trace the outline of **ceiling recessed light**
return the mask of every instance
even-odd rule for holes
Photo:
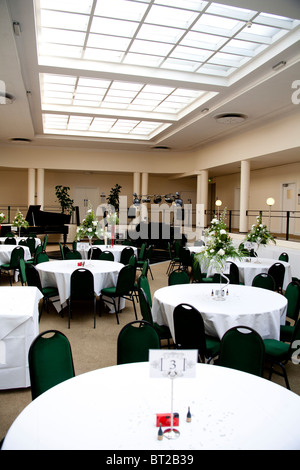
[[[15,98],[14,96],[8,93],[0,91],[0,104],[3,105],[12,104],[14,102]]]
[[[26,143],[31,142],[31,139],[25,138],[12,138],[11,141],[16,142],[24,142]]]
[[[247,118],[248,117],[242,114],[232,113],[228,113],[226,114],[222,114],[215,117],[216,121],[219,123],[232,125],[233,124],[238,124],[244,122]]]
[[[152,149],[157,150],[170,150],[170,147],[166,146],[154,146],[156,147],[152,147]]]

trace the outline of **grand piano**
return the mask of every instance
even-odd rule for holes
[[[64,238],[64,245],[67,241],[68,229],[68,224],[70,223],[71,215],[60,213],[42,211],[40,205],[30,205],[26,216],[26,220],[29,224],[29,227],[25,229],[23,227],[21,230],[21,235],[25,235],[29,233],[44,234],[63,234]]]

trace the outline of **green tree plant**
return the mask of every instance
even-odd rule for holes
[[[115,184],[115,186],[111,188],[110,193],[106,199],[109,204],[115,208],[115,211],[118,215],[119,211],[119,197],[121,190],[122,186],[118,185],[120,184]]]
[[[61,212],[71,214],[71,213],[74,208],[74,200],[70,198],[69,194],[70,188],[70,187],[60,185],[56,185],[58,186],[55,186],[55,193],[61,207]]]

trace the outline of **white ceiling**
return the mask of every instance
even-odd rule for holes
[[[113,63],[96,63],[94,71],[86,61],[73,62],[73,69],[68,60],[61,60],[51,67],[45,59],[42,66],[38,64],[33,0],[0,0],[0,85],[15,97],[13,104],[0,106],[0,143],[19,144],[11,139],[29,139],[32,146],[49,145],[71,147],[135,150],[150,150],[156,147],[167,147],[174,151],[196,150],[206,143],[214,141],[227,135],[254,127],[266,122],[295,112],[295,107],[291,99],[292,92],[291,85],[295,80],[300,79],[300,26],[289,32],[269,49],[259,54],[229,76],[211,76],[199,73],[179,72],[175,70],[153,68]],[[205,98],[183,117],[170,120],[171,124],[168,128],[149,139],[132,139],[129,135],[118,139],[108,136],[101,137],[85,135],[45,135],[43,129],[39,73],[47,74],[51,73],[90,78],[142,83],[184,89],[205,91]],[[214,4],[230,5],[265,13],[300,20],[300,0],[217,0]],[[222,124],[215,120],[216,115],[238,113],[247,117],[243,122]],[[286,157],[290,162],[299,160],[299,153],[290,151]],[[15,21],[19,23],[21,32],[19,36],[15,35],[11,24]],[[116,118],[132,118],[130,114],[116,112],[112,115]],[[271,68],[281,61],[287,62],[284,67],[276,71]],[[268,166],[268,157],[257,162],[257,167]],[[238,171],[238,164],[228,166],[226,172]],[[274,155],[278,160],[278,164],[282,163],[282,155]],[[167,3],[173,6],[178,2],[174,0]],[[73,108],[70,113],[76,114]],[[62,107],[59,112],[65,112]],[[145,118],[151,120],[151,115]]]

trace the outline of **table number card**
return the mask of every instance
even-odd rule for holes
[[[196,367],[198,354],[198,350],[174,350],[170,351],[154,350],[150,350],[149,353],[150,373],[150,377],[157,378],[161,378],[165,377],[172,378],[191,378],[196,376]]]

